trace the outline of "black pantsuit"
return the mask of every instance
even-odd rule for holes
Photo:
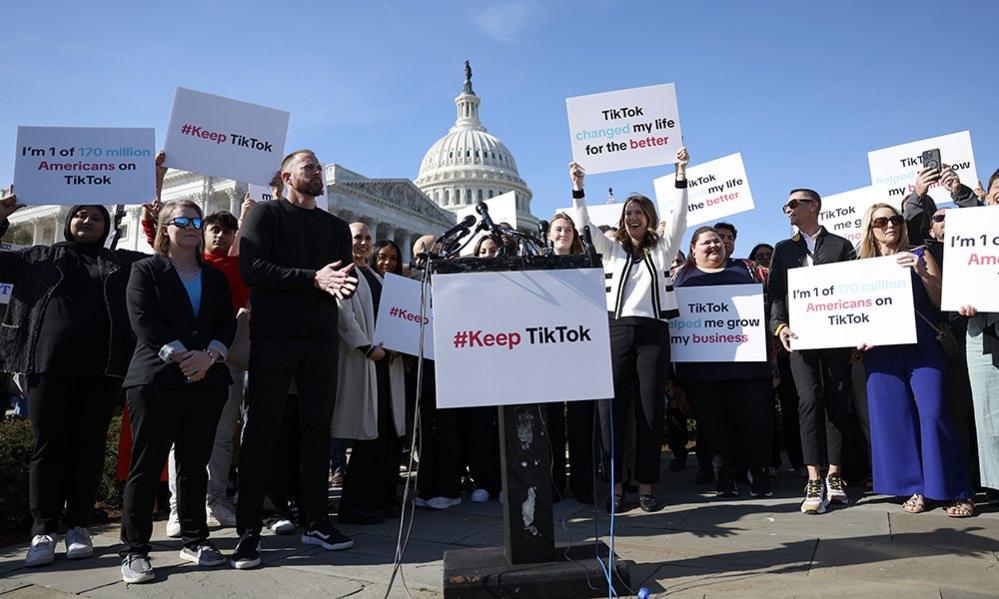
[[[851,370],[849,360],[851,349],[837,349],[794,351],[790,357],[790,365],[799,399],[799,413],[803,460],[806,465],[841,465],[843,452],[843,434],[847,429],[851,412],[850,382]]]
[[[30,508],[33,519],[32,535],[52,534],[57,531],[61,518],[67,528],[88,526],[104,465],[107,431],[119,394],[122,382],[121,378],[42,374],[29,377],[28,402],[30,418],[35,439],[29,473],[30,487]]]
[[[485,407],[461,408],[459,412],[462,448],[465,462],[477,488],[485,489],[493,498],[501,491],[501,473],[498,422],[498,407]]]

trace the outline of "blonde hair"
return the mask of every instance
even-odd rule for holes
[[[898,210],[893,206],[886,203],[880,202],[872,205],[866,210],[862,218],[861,225],[863,236],[859,245],[858,252],[858,258],[866,258],[877,257],[881,255],[879,245],[873,234],[872,222],[874,213],[878,210],[884,208],[890,209],[894,215],[901,216]],[[900,231],[898,251],[908,250],[910,245],[908,237],[906,224],[904,223],[899,227]]]
[[[178,208],[190,208],[196,211],[199,218],[203,219],[203,212],[200,206],[196,203],[190,200],[178,200],[165,203],[160,209],[156,232],[153,245],[154,253],[165,256],[169,253],[170,239],[166,231],[169,221],[172,220],[174,211]],[[198,253],[200,258],[202,242],[199,244]]]

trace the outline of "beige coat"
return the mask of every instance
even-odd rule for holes
[[[375,362],[366,357],[359,347],[371,345],[375,330],[375,317],[370,287],[362,273],[357,273],[358,285],[355,293],[349,300],[337,300],[339,307],[339,319],[338,326],[340,341],[336,402],[331,429],[332,438],[368,440],[378,438],[377,405],[377,379]],[[392,355],[389,366],[391,386],[391,410],[397,434],[401,436],[405,434],[405,375],[401,355]]]

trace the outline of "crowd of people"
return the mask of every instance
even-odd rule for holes
[[[67,214],[63,243],[0,254],[0,279],[15,285],[0,331],[0,369],[26,375],[27,411],[36,437],[30,467],[31,540],[25,564],[38,567],[54,562],[62,526],[68,559],[89,558],[95,551],[87,528],[101,474],[109,423],[124,398],[123,438],[122,579],[133,584],[156,579],[149,556],[154,507],[164,470],[171,491],[166,535],[182,539],[180,558],[204,566],[258,567],[264,526],[281,535],[301,529],[301,542],[333,550],[350,549],[354,542],[331,522],[329,484],[343,485],[336,520],[353,525],[375,524],[401,516],[400,471],[408,435],[418,435],[416,507],[445,511],[463,501],[503,501],[496,408],[437,409],[433,362],[387,350],[373,341],[385,274],[419,277],[438,247],[432,234],[417,241],[409,266],[394,241],[373,239],[369,227],[315,207],[325,188],[322,164],[311,150],[288,154],[271,184],[276,201],[244,202],[239,217],[224,211],[204,216],[197,202],[147,203],[142,222],[154,255],[113,249],[114,220],[104,206],[74,205]],[[595,227],[587,214],[582,167],[570,163],[573,208],[551,217],[547,243],[555,256],[582,253],[585,237],[602,257],[609,322],[614,396],[604,401],[552,402],[541,407],[551,444],[553,497],[595,504],[596,476],[608,484],[606,510],[619,513],[635,506],[657,512],[663,442],[672,450],[668,470],[684,470],[688,454],[688,419],[696,420],[697,483],[714,484],[717,497],[769,496],[784,459],[805,482],[800,511],[815,515],[853,500],[846,481],[861,487],[870,473],[874,493],[903,497],[902,509],[916,514],[941,503],[950,517],[974,516],[976,489],[999,502],[999,315],[964,305],[958,314],[939,311],[947,208],[938,208],[927,191],[937,182],[951,193],[956,207],[999,206],[999,169],[976,194],[949,169],[923,169],[901,209],[877,202],[864,213],[857,247],[821,226],[822,196],[807,187],[791,190],[781,209],[798,232],[777,244],[759,243],[742,259],[736,251],[737,229],[728,223],[697,227],[681,252],[687,228],[687,150],[676,154],[677,201],[660,205],[637,193],[626,198],[616,227]],[[788,269],[890,255],[911,274],[917,342],[911,345],[790,351],[795,334],[788,316]],[[770,336],[766,362],[672,363],[668,323],[678,315],[677,287],[763,285]],[[473,246],[476,259],[517,253],[515,236],[485,234]],[[228,557],[209,540],[209,522],[235,527],[240,539]],[[0,201],[0,234],[19,205],[13,192]],[[162,152],[157,158],[157,196],[165,174]],[[417,396],[421,417],[412,418]]]

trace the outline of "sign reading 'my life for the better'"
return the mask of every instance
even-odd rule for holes
[[[762,286],[758,284],[734,285],[680,287],[676,289],[680,315],[669,322],[669,330],[672,362],[766,362],[767,334],[764,317],[764,303]]]
[[[279,167],[282,159],[290,114],[287,112],[179,87],[176,91],[164,147],[167,167],[266,186]]]
[[[940,157],[943,164],[952,166],[963,184],[974,189],[978,181],[971,140],[969,131],[964,131],[868,152],[872,184],[888,186],[889,197],[901,199],[914,191],[916,176],[921,168],[922,152],[936,149],[940,150]],[[929,194],[937,204],[951,202],[949,192],[937,181],[929,186]]]
[[[790,340],[792,350],[851,347],[863,344],[880,346],[916,343],[916,333],[910,270],[899,266],[892,256],[788,269],[788,300],[789,327],[798,338]]]
[[[602,268],[485,273],[438,274],[433,277],[434,342],[436,363],[437,407],[442,408],[544,403],[607,398],[613,395],[609,335]]]
[[[424,337],[423,356],[428,359],[434,359],[433,342],[433,323],[431,309],[431,288],[427,287],[425,301],[426,311],[421,317],[421,282],[389,273],[385,273],[373,342],[387,349],[419,357],[421,323],[423,323]]]
[[[151,200],[155,194],[155,131],[151,128],[19,127],[17,131],[14,183],[19,202],[31,205],[46,204],[70,205],[83,204],[97,205],[136,204]]]
[[[754,205],[741,155],[736,153],[715,160],[692,166],[687,169],[687,198],[688,208],[687,225],[690,227],[717,220],[728,216],[753,209]],[[661,204],[672,205],[679,197],[682,191],[675,188],[675,173],[654,180],[654,190]]]
[[[946,217],[942,297],[941,309],[957,312],[962,305],[971,305],[981,312],[999,312],[999,206],[976,207],[947,210]]]
[[[674,84],[670,83],[568,98],[566,102],[573,160],[591,174],[676,163],[675,154],[683,145]]]

